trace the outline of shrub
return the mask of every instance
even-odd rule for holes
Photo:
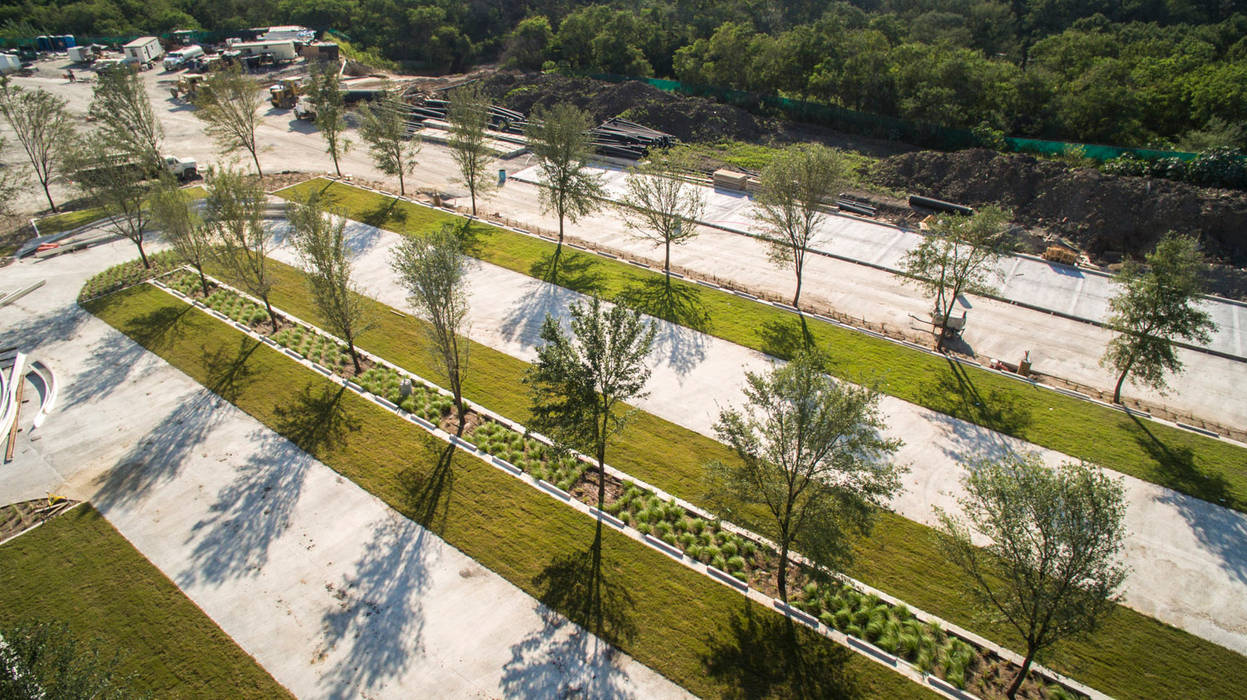
[[[660,520],[655,524],[655,528],[665,539],[665,536],[672,534],[672,526],[668,521]]]
[[[700,545],[695,544],[691,544],[685,547],[685,552],[691,559],[700,560],[702,555],[702,549]]]
[[[828,611],[825,611],[818,617],[822,624],[828,627],[836,627],[836,619],[834,614]]]
[[[727,564],[730,570],[743,570],[745,567],[745,562],[743,558],[739,556],[733,556],[727,559]]]
[[[852,613],[847,609],[841,609],[834,614],[835,624],[836,628],[842,631],[848,627],[852,621]]]
[[[722,571],[726,571],[727,570],[725,558],[720,555],[716,555],[712,557],[711,566]]]
[[[633,519],[631,512],[625,510],[620,512],[618,516],[621,521],[626,525],[631,523]]]
[[[706,522],[700,518],[695,518],[690,521],[689,529],[692,533],[700,535],[705,530]]]
[[[680,534],[678,539],[681,545],[686,548],[693,544],[695,541],[695,537],[690,533],[686,532],[681,534]]]
[[[661,538],[663,541],[672,546],[678,546],[678,541],[676,535],[670,532],[669,532],[662,535]]]
[[[732,557],[737,555],[739,548],[735,541],[730,539],[722,545],[721,549],[724,555],[728,557]]]
[[[721,559],[721,549],[717,546],[712,544],[704,547],[703,551],[708,558],[713,559]],[[716,568],[722,568],[722,566],[716,566]]]
[[[742,551],[745,556],[750,557],[754,555],[757,551],[757,547],[755,543],[748,540],[744,540],[742,544]]]

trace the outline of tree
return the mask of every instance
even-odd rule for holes
[[[118,672],[121,658],[116,652],[106,656],[102,640],[84,643],[75,637],[67,625],[45,622],[31,624],[6,625],[0,633],[0,697],[20,699],[53,698],[69,700],[108,700],[132,697],[131,678]]]
[[[375,164],[383,173],[399,177],[400,195],[405,195],[405,175],[411,172],[416,164],[414,157],[419,148],[419,140],[409,135],[406,119],[407,105],[387,92],[387,96],[370,104],[362,105],[359,110],[362,121],[360,131],[361,136],[367,143]]]
[[[245,150],[252,155],[257,175],[263,176],[258,157],[256,129],[260,122],[259,111],[264,102],[264,97],[255,81],[245,75],[236,67],[213,76],[199,92],[195,100],[197,108],[196,114],[205,124],[205,130],[226,153]]]
[[[212,249],[214,260],[226,270],[230,279],[254,297],[261,299],[269,315],[274,331],[278,329],[278,321],[269,299],[273,281],[268,268],[268,253],[272,245],[272,235],[263,224],[263,210],[265,203],[265,194],[258,178],[251,178],[236,170],[227,167],[216,172],[208,184],[208,195],[206,199],[206,222],[217,245]]]
[[[527,136],[530,149],[537,159],[546,186],[540,189],[540,201],[544,212],[553,211],[559,218],[559,250],[563,241],[565,219],[575,223],[580,217],[590,214],[601,207],[600,199],[604,193],[599,177],[588,168],[587,161],[593,152],[589,130],[592,124],[588,114],[572,105],[561,103],[548,110],[539,108],[534,111],[527,128]]]
[[[824,218],[821,208],[824,202],[837,193],[848,180],[848,165],[836,151],[820,145],[798,145],[785,148],[761,173],[759,190],[755,198],[755,216],[770,239],[770,258],[778,265],[792,264],[796,277],[796,286],[792,306],[798,306],[802,285],[804,264],[809,245],[817,232],[816,228]]]
[[[938,217],[919,245],[907,252],[901,263],[902,270],[912,283],[934,296],[932,318],[937,337],[936,349],[942,350],[944,345],[943,327],[950,316],[959,295],[966,292],[982,294],[991,292],[1000,274],[996,263],[1013,249],[1013,240],[1008,227],[1010,212],[990,205],[977,211],[971,216],[945,214]]]
[[[452,224],[446,223],[437,231],[418,237],[406,237],[395,251],[391,264],[407,291],[409,301],[423,320],[435,354],[450,384],[459,418],[456,434],[461,434],[464,428],[466,415],[462,397],[463,380],[466,375],[469,351],[467,314],[469,310],[466,276],[468,261],[460,234]]]
[[[41,89],[27,91],[10,83],[9,78],[0,78],[0,110],[14,132],[18,142],[23,148],[53,212],[58,211],[50,194],[49,183],[60,170],[67,149],[75,138],[75,131],[65,101]]]
[[[729,517],[743,508],[761,504],[768,512],[767,533],[780,547],[778,585],[781,599],[787,601],[788,565],[791,546],[799,540],[809,558],[823,566],[837,568],[851,560],[851,532],[868,533],[875,512],[901,489],[900,474],[905,470],[889,461],[902,441],[881,437],[886,425],[878,407],[878,392],[831,379],[823,373],[819,355],[804,350],[785,365],[776,367],[766,374],[746,373],[745,407],[722,410],[716,425],[716,434],[738,454],[739,462],[709,464],[710,497]]]
[[[625,225],[640,238],[665,247],[664,270],[669,285],[670,277],[670,254],[672,246],[686,243],[697,235],[696,222],[703,216],[706,204],[702,190],[684,178],[684,174],[692,170],[692,161],[686,152],[672,150],[651,153],[647,161],[630,169],[625,184],[625,193],[620,201]]]
[[[339,157],[350,150],[351,142],[343,136],[346,126],[345,115],[346,109],[339,76],[337,63],[321,63],[311,70],[309,97],[315,109],[315,123],[327,145],[327,153],[331,155],[337,176],[341,177]]]
[[[108,226],[113,232],[130,240],[135,244],[145,267],[151,268],[144,247],[146,226],[150,217],[145,202],[151,190],[142,165],[128,161],[129,157],[117,154],[115,141],[102,129],[77,142],[72,148],[67,160],[68,168],[75,173],[79,187],[93,204],[103,210]]]
[[[486,132],[489,122],[489,102],[477,86],[468,86],[456,90],[451,96],[447,113],[450,130],[449,144],[452,156],[459,169],[460,181],[469,188],[473,216],[477,213],[476,203],[478,194],[486,194],[494,183],[489,174],[490,155]]]
[[[352,266],[345,238],[345,219],[330,217],[321,204],[318,193],[314,192],[305,201],[292,203],[288,208],[288,216],[292,229],[292,244],[302,261],[309,289],[321,316],[332,331],[346,341],[356,374],[363,373],[355,341],[368,327],[369,321],[364,301],[353,280]]]
[[[945,535],[940,544],[951,561],[970,575],[972,595],[1001,615],[1022,636],[1027,650],[1023,664],[1007,692],[1010,699],[1016,695],[1036,654],[1062,640],[1089,634],[1114,607],[1118,589],[1128,572],[1115,561],[1123,546],[1125,509],[1122,484],[1091,465],[1067,462],[1057,469],[1046,467],[1038,455],[1011,455],[999,460],[974,463],[963,480],[967,494],[957,500],[965,516],[959,518],[937,509],[937,515]],[[991,543],[979,549],[972,540],[976,533]]]
[[[516,25],[514,30],[506,36],[503,55],[504,64],[523,70],[538,70],[546,57],[548,48],[553,39],[553,32],[549,19],[544,16],[538,15],[523,19]]]
[[[14,200],[25,183],[25,175],[23,167],[0,162],[0,214],[11,214],[14,210]],[[3,136],[0,136],[0,152],[3,152],[7,144]]]
[[[653,343],[656,328],[637,311],[617,305],[605,310],[600,299],[593,297],[586,301],[577,301],[570,306],[570,335],[565,332],[557,320],[548,314],[539,333],[543,343],[538,349],[537,359],[527,372],[524,380],[529,386],[534,427],[563,445],[594,455],[598,464],[598,508],[603,507],[605,496],[605,459],[608,442],[623,430],[632,411],[623,412],[626,402],[645,397],[650,370],[644,363]]]
[[[105,151],[111,156],[148,162],[155,168],[165,167],[160,152],[163,130],[152,109],[151,102],[142,80],[136,73],[126,70],[108,70],[98,74],[89,113],[96,125],[97,139],[106,146]]]
[[[1166,372],[1179,372],[1183,369],[1172,338],[1180,338],[1206,344],[1216,327],[1209,314],[1194,305],[1204,287],[1199,275],[1204,263],[1196,239],[1171,232],[1161,239],[1154,252],[1146,256],[1146,268],[1129,261],[1116,277],[1121,291],[1109,302],[1111,313],[1107,324],[1118,333],[1109,343],[1101,360],[1102,365],[1119,373],[1112,401],[1119,404],[1124,380],[1132,374],[1132,381],[1164,391]]]
[[[150,218],[163,232],[165,239],[177,253],[178,257],[196,269],[201,281],[201,289],[206,297],[210,289],[203,269],[211,253],[212,243],[210,232],[186,195],[171,179],[164,179],[150,197]]]

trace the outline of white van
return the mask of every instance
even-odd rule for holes
[[[201,46],[197,45],[193,45],[174,51],[169,52],[163,60],[163,66],[166,71],[172,71],[177,69],[184,65],[187,61],[203,56],[205,52]]]

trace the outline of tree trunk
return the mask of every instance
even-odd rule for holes
[[[150,269],[151,267],[150,263],[145,253],[142,240],[140,236],[135,242],[140,254],[141,259],[143,263],[145,269]]]
[[[399,173],[398,173],[400,184],[400,196],[405,196],[405,184],[404,179],[403,168],[399,167]]]
[[[474,184],[469,186],[470,194],[472,215],[475,216],[477,215],[476,197],[476,189]]]
[[[272,324],[273,332],[277,331],[279,326],[277,318],[267,296],[267,294],[263,299],[264,303]]]
[[[1120,373],[1115,386],[1113,399],[1113,403],[1117,404],[1121,404],[1121,393],[1123,386],[1125,380],[1133,363],[1131,361]]]
[[[51,196],[49,190],[48,183],[46,180],[41,182],[46,197],[49,203],[51,211],[54,213],[58,211],[56,206]]]
[[[564,236],[564,217],[562,212],[560,210],[559,215],[559,230],[558,245],[560,249],[563,242]]]
[[[1020,670],[1012,682],[1006,694],[1009,700],[1013,700],[1020,689],[1026,677],[1034,657],[1034,650],[1027,653]]]
[[[340,170],[338,158],[337,147],[331,147],[330,152],[334,162],[336,177],[341,178]]]
[[[207,282],[206,277],[203,271],[202,266],[197,266],[196,269],[198,272],[201,282],[201,287],[205,298],[209,296],[209,287]]]
[[[781,546],[781,550],[779,562],[779,569],[777,575],[777,582],[780,598],[783,602],[788,603],[787,583],[789,544],[786,537]]]
[[[802,288],[802,275],[800,270],[798,267],[796,274],[796,288],[792,304],[794,308],[799,308],[798,303]]]
[[[671,243],[669,239],[666,242],[665,250],[664,271],[669,283],[670,279],[670,255]]]
[[[362,370],[359,359],[358,353],[351,337],[347,336],[348,348],[353,364],[356,375],[362,374]],[[276,331],[276,327],[274,327],[274,332]]]
[[[263,175],[260,164],[258,158],[258,154],[256,150],[252,150],[253,160],[257,170],[257,175],[262,179]]]

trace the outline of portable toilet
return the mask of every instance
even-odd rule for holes
[[[74,35],[63,35],[66,50],[71,47],[77,46],[76,39]]]
[[[49,52],[53,51],[51,37],[44,35],[36,37],[36,49],[40,52]]]
[[[64,51],[66,48],[65,40],[63,35],[52,35],[50,38],[53,51]]]

